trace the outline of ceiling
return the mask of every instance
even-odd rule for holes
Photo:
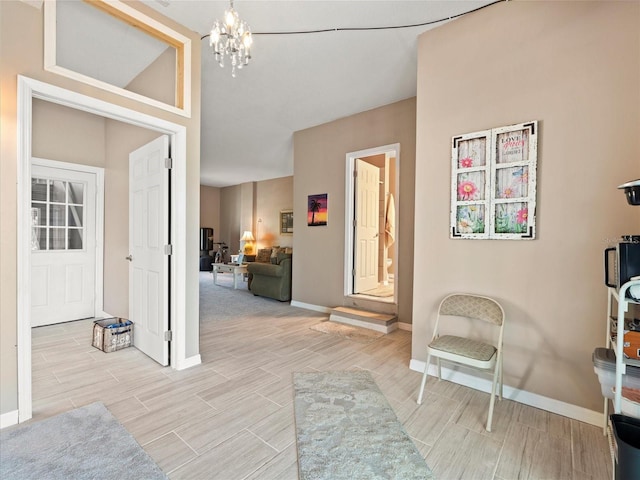
[[[254,34],[253,57],[248,67],[239,71],[234,79],[228,67],[220,68],[209,51],[208,39],[202,40],[202,93],[201,184],[220,187],[285,176],[293,175],[293,132],[405,99],[416,95],[416,47],[418,34],[445,23],[409,28],[286,35],[262,34],[271,32],[415,24],[442,20],[490,4],[493,0],[467,1],[348,1],[344,0],[324,1],[301,0],[291,1],[237,1],[234,5],[241,18],[249,24]],[[201,35],[208,33],[214,20],[222,17],[230,3],[223,1],[163,0],[144,0],[145,4]]]

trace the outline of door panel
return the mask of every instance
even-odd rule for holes
[[[164,159],[168,157],[169,144],[168,137],[163,136],[140,148],[130,154],[130,176],[129,181],[130,197],[129,228],[130,260],[129,275],[130,283],[129,306],[130,318],[134,323],[134,343],[136,347],[162,365],[169,365],[169,344],[164,338],[164,332],[169,330],[169,271],[167,258],[164,252],[164,245],[169,243],[169,172],[164,166]]]
[[[356,214],[355,243],[355,262],[354,293],[362,292],[376,288],[378,284],[379,210],[380,169],[360,159],[356,159],[356,201],[355,210]]]
[[[31,255],[31,310],[32,326],[48,325],[95,316],[96,234],[96,203],[97,179],[95,174],[68,169],[32,165],[32,195],[31,216],[32,220]]]

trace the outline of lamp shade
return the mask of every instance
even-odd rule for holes
[[[254,241],[255,239],[251,231],[244,231],[244,232],[240,240],[243,241]]]

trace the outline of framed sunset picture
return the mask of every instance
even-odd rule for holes
[[[307,216],[308,226],[327,226],[327,220],[328,194],[324,194],[308,195],[308,214]]]

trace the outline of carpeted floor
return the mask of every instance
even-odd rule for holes
[[[294,373],[295,409],[299,474],[300,480],[376,480],[381,479],[426,480],[433,479],[432,473],[414,444],[402,426],[368,371],[347,371],[340,372]]]
[[[336,322],[326,320],[312,326],[309,329],[332,335],[336,335],[358,343],[368,344],[384,336],[384,333],[364,328],[341,324]]]
[[[246,281],[238,280],[238,289],[233,289],[233,275],[226,273],[218,274],[217,279],[218,284],[213,284],[213,276],[211,272],[200,272],[199,286],[200,290],[200,322],[221,321],[246,316],[260,316],[263,311],[265,316],[272,315],[275,307],[281,306],[284,312],[289,306],[289,302],[282,302],[272,299],[253,295],[248,289]]]
[[[166,476],[158,466],[129,433],[115,418],[103,404],[98,402],[44,420],[7,429],[0,432],[0,479],[39,480],[98,479],[105,480],[167,480]]]

